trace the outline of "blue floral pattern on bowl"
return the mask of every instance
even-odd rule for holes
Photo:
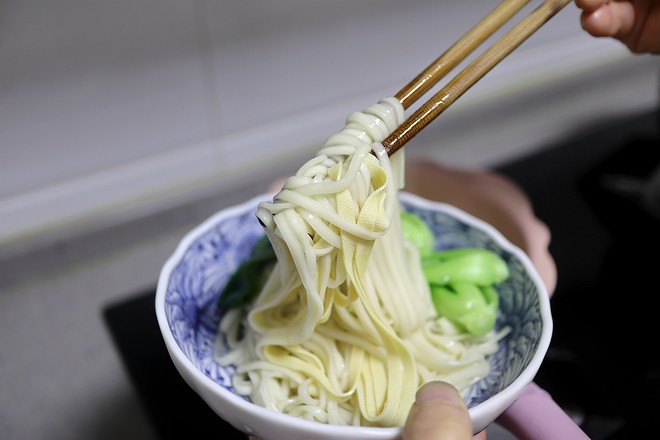
[[[235,368],[219,366],[215,361],[218,323],[223,311],[218,309],[218,293],[239,265],[249,254],[254,244],[264,233],[255,215],[258,198],[237,207],[217,214],[192,232],[182,243],[187,243],[182,255],[171,270],[165,293],[165,314],[171,332],[181,350],[196,368],[213,381],[228,390],[233,392],[231,378]],[[512,330],[500,343],[500,350],[489,358],[492,370],[488,376],[472,386],[465,400],[469,408],[476,405],[505,388],[518,377],[532,359],[540,342],[543,326],[538,295],[529,293],[538,289],[537,284],[531,279],[529,268],[521,261],[520,252],[488,225],[448,205],[429,202],[402,192],[401,199],[404,208],[423,217],[437,236],[437,248],[476,247],[489,249],[499,254],[508,264],[511,276],[498,287],[501,311],[496,322],[497,328],[508,327]]]

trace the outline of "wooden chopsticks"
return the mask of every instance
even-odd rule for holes
[[[572,0],[546,0],[508,31],[489,48],[476,58],[409,117],[388,137],[382,143],[389,156],[393,154],[431,122],[465,92]],[[480,44],[490,36],[526,4],[529,0],[505,0],[400,91],[394,96],[407,108],[471,53]]]
[[[395,96],[400,101],[404,108],[408,107],[424,94],[471,53],[498,29],[507,22],[529,2],[529,0],[505,0],[473,27],[414,79],[399,91]]]

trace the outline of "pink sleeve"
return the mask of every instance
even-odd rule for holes
[[[589,440],[589,437],[581,429],[564,411],[553,399],[548,392],[532,382],[515,402],[497,419],[497,423],[508,430],[520,440]]]

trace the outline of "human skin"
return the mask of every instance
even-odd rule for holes
[[[587,32],[596,37],[611,37],[619,40],[628,47],[631,52],[640,54],[645,53],[660,54],[660,0],[575,0],[575,4],[582,10],[581,17],[581,25]]]
[[[556,286],[557,275],[555,262],[548,249],[551,237],[550,232],[546,224],[536,217],[532,204],[524,191],[511,180],[495,172],[484,170],[449,167],[437,162],[422,160],[409,160],[406,165],[405,190],[431,200],[444,202],[457,207],[485,221],[493,226],[512,242],[526,252],[545,284],[550,295]],[[459,422],[455,423],[438,419],[438,408],[433,409],[433,405],[438,407],[447,405],[444,401],[425,405],[425,410],[412,410],[401,440],[450,440],[466,438],[460,426],[462,415],[458,414]],[[487,440],[486,430],[473,437],[468,435],[467,439],[478,440]],[[451,413],[461,412],[453,407]],[[440,432],[451,432],[441,437]]]
[[[535,215],[533,206],[524,190],[508,178],[492,171],[451,167],[432,161],[420,160],[409,160],[406,167],[405,190],[429,199],[447,203],[457,207],[485,221],[494,227],[513,243],[527,253],[537,270],[550,294],[555,290],[557,276],[555,263],[548,249],[551,237],[547,225]]]
[[[455,388],[445,382],[433,382],[425,385],[417,392],[416,399],[402,432],[402,440],[428,440],[432,439],[445,440],[469,440],[473,438],[469,413],[460,395]]]

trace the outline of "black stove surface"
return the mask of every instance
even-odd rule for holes
[[[555,323],[553,339],[549,352],[535,379],[581,426],[593,440],[615,440],[652,436],[658,405],[651,405],[649,401],[660,393],[660,367],[655,354],[658,314],[653,304],[660,289],[655,277],[660,271],[656,249],[660,249],[660,220],[633,197],[612,189],[613,176],[644,181],[660,163],[660,115],[656,111],[624,119],[604,122],[540,153],[501,166],[496,169],[519,184],[532,200],[537,216],[548,225],[552,233],[550,249],[558,267],[558,282],[551,304]],[[173,366],[160,335],[154,311],[155,288],[131,296],[130,300],[106,306],[103,316],[130,377],[161,439],[196,438],[211,433],[226,439],[245,439],[244,435],[219,418],[186,384]]]

